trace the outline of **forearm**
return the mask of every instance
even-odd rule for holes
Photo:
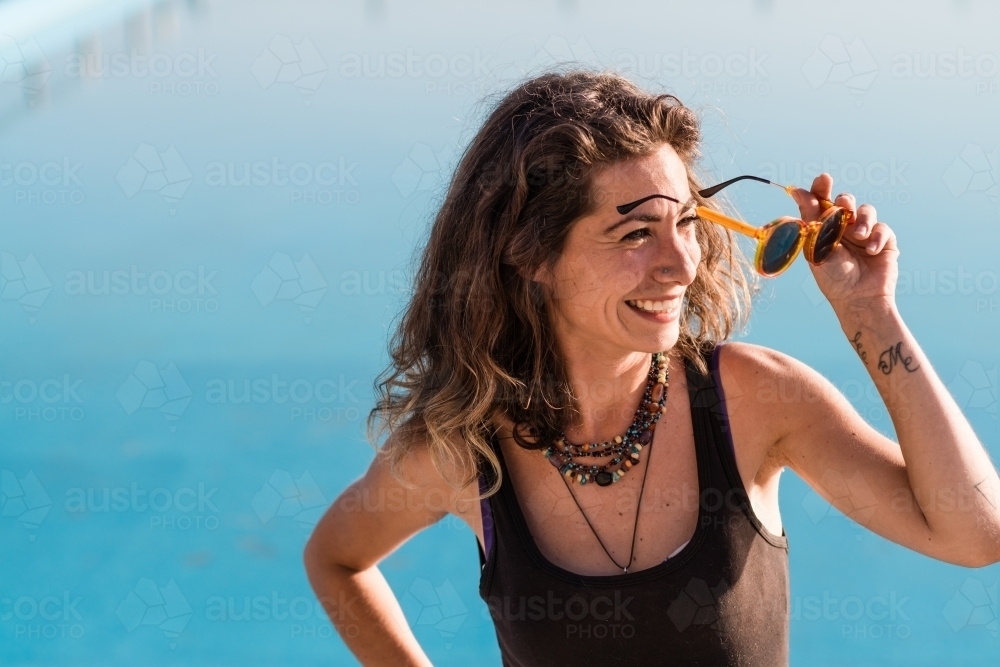
[[[344,642],[364,666],[409,667],[430,667],[432,664],[419,645],[408,624],[397,600],[381,572],[375,565],[362,571],[335,565],[319,565],[312,563],[307,566],[308,577],[316,594]]]
[[[962,550],[973,550],[984,558],[1000,557],[1000,479],[986,451],[891,302],[877,301],[840,310],[838,314],[844,331],[872,378],[884,402],[894,425],[906,467],[912,493],[893,494],[902,503],[916,501],[936,539]]]

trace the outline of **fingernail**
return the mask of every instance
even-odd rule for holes
[[[877,249],[878,245],[877,241],[872,241],[867,245],[867,249],[869,252],[873,252]]]
[[[856,227],[855,232],[856,237],[863,237],[867,233],[868,229],[867,225],[865,223],[861,223]]]

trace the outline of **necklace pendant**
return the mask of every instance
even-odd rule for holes
[[[610,472],[602,471],[597,473],[594,477],[594,479],[599,486],[607,486],[611,484],[613,480]]]

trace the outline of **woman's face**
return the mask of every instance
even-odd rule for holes
[[[540,271],[536,278],[547,284],[554,327],[562,343],[613,354],[669,350],[678,340],[680,315],[686,288],[693,282],[701,256],[693,210],[660,197],[641,204],[626,215],[619,214],[615,207],[654,194],[668,195],[686,204],[691,199],[686,168],[674,149],[666,143],[649,155],[609,165],[594,174],[591,194],[597,204],[594,212],[574,222],[568,233],[564,250],[551,271]]]

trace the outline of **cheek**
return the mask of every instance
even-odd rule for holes
[[[595,254],[582,257],[578,260],[564,266],[558,275],[559,281],[557,295],[565,304],[584,309],[591,310],[610,300],[618,301],[621,295],[633,290],[641,281],[649,261],[639,252],[612,255],[606,254]]]
[[[701,263],[702,255],[702,248],[695,236],[690,243],[690,255],[691,260],[696,266]]]
[[[701,264],[702,254],[702,249],[696,233],[691,233],[686,238],[683,246],[685,257],[692,267],[696,267]]]

